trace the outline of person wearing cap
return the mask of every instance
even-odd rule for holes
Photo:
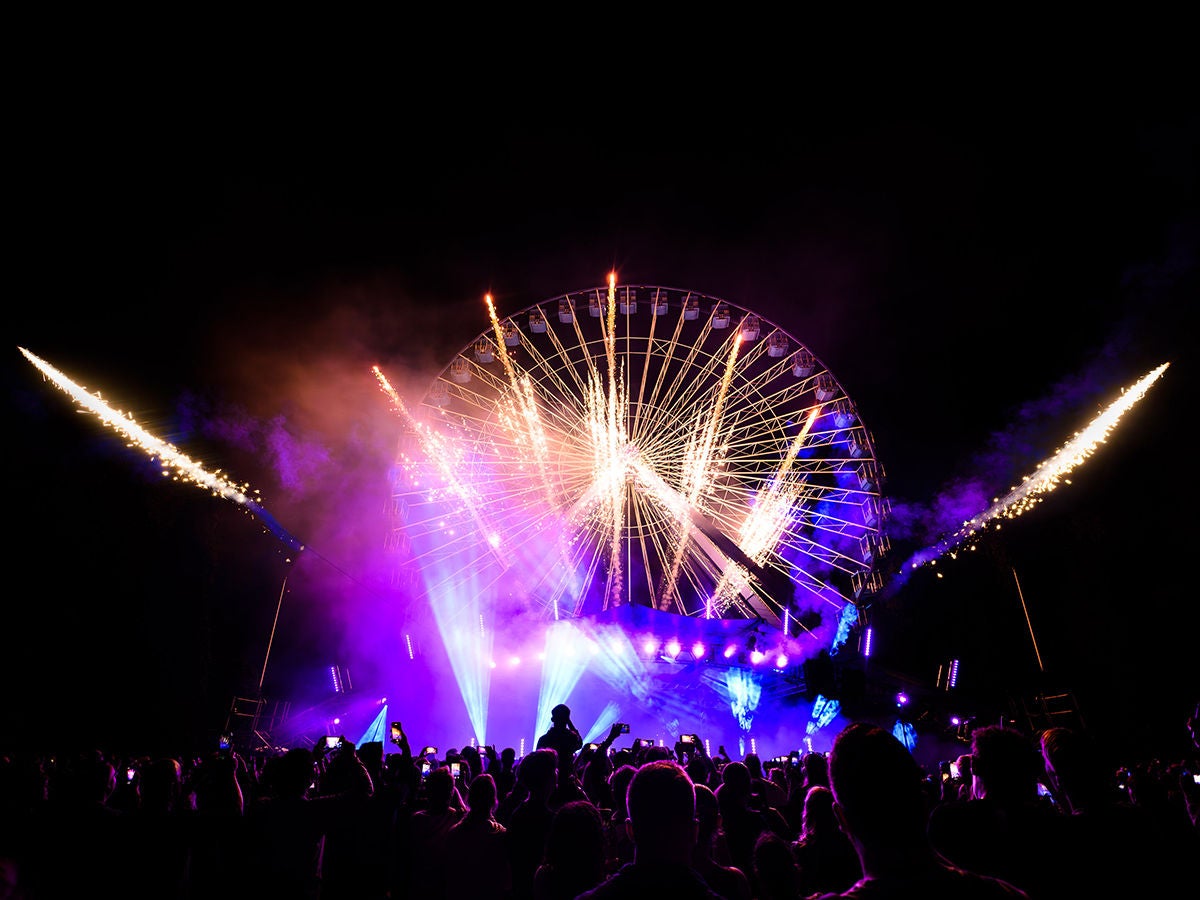
[[[558,704],[551,711],[551,724],[548,730],[538,738],[536,748],[541,749],[547,748],[557,750],[560,781],[564,773],[571,773],[574,755],[582,748],[583,743],[581,735],[571,720],[571,710],[566,704]]]

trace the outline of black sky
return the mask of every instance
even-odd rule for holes
[[[23,142],[8,383],[11,414],[10,571],[6,742],[70,726],[129,742],[200,740],[219,726],[232,694],[253,689],[262,668],[287,554],[238,507],[160,478],[38,376],[16,347],[33,351],[188,453],[256,486],[284,527],[305,536],[337,505],[361,494],[386,443],[365,411],[378,401],[367,368],[378,361],[405,386],[422,385],[488,324],[481,297],[491,291],[501,313],[602,283],[613,268],[622,282],[688,288],[757,310],[813,349],[844,385],[874,436],[902,533],[913,532],[968,482],[998,496],[1060,446],[1121,390],[1164,361],[1172,367],[1103,447],[1037,508],[984,539],[978,552],[913,576],[879,613],[886,662],[930,681],[942,659],[962,656],[964,678],[989,691],[1024,683],[1076,691],[1087,715],[1138,751],[1183,742],[1182,722],[1195,695],[1189,414],[1195,409],[1191,317],[1197,289],[1196,117],[1095,97],[1081,104],[999,102],[985,109],[798,117],[784,125],[727,109],[708,118],[429,120],[397,116],[386,129],[345,118],[147,114],[141,107],[102,109],[84,99],[63,118],[43,110]],[[271,659],[282,670],[324,663],[319,636],[339,628],[338,613],[303,595],[289,601]],[[281,472],[267,436],[284,433],[318,465],[311,471]],[[375,539],[365,513],[334,549]]]

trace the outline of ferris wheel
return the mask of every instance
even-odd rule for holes
[[[879,586],[879,563],[887,548],[883,475],[870,435],[841,384],[805,345],[762,316],[728,301],[685,289],[613,283],[563,295],[500,317],[487,297],[488,326],[451,359],[411,411],[397,460],[394,492],[410,563],[430,590],[443,598],[485,596],[509,610],[558,618],[592,615],[629,603],[692,617],[761,619],[775,626],[802,628],[805,611],[864,607]]]

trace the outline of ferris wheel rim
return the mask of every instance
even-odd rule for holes
[[[800,361],[791,366],[796,379],[812,379],[809,391],[820,397],[818,374],[828,395],[821,403],[838,400],[852,426],[843,430],[856,436],[849,450],[863,487],[840,489],[847,499],[876,502],[875,520],[847,521],[837,525],[845,531],[837,536],[838,546],[860,539],[864,548],[857,564],[845,550],[830,551],[823,564],[852,568],[849,586],[834,591],[842,603],[862,607],[879,586],[875,558],[887,550],[883,519],[888,509],[882,492],[883,472],[876,455],[874,443],[847,391],[819,356],[777,322],[740,303],[695,290],[644,284],[596,286],[553,296],[501,316],[488,303],[492,324],[466,343],[430,382],[417,406],[430,422],[459,414],[460,422],[454,427],[481,443],[495,441],[500,429],[494,405],[498,397],[517,393],[512,367],[506,377],[496,372],[509,364],[504,358],[528,341],[552,343],[559,328],[569,334],[584,316],[604,320],[620,305],[627,329],[633,321],[644,324],[647,314],[667,325],[674,312],[675,324],[686,321],[703,324],[707,341],[717,330],[731,330],[736,318],[739,341],[746,337],[747,322],[758,331],[748,343],[761,359],[780,359],[773,346],[761,352],[766,340],[786,339],[788,365],[801,355],[809,370],[801,372]],[[563,341],[555,352],[543,351],[542,362],[515,367],[524,375],[536,372],[544,380],[529,390],[542,391],[561,403],[573,390],[583,390],[585,382],[576,376],[589,367],[588,352],[602,349],[594,337],[571,345]],[[706,551],[711,559],[723,556],[753,571],[753,560],[746,554],[738,561],[738,544],[722,531],[723,525],[692,516],[691,526],[718,548]],[[642,509],[647,518],[620,530],[623,538],[641,543],[643,553],[666,554],[665,546],[654,546],[652,516],[664,517],[670,506]],[[818,594],[830,587],[822,578],[808,576],[803,569],[785,573],[792,591],[807,590]],[[475,394],[476,410],[463,403],[461,409],[448,411],[450,395],[465,396],[472,378],[486,382],[491,395]],[[694,358],[708,360],[682,369],[701,373],[706,379],[714,379],[720,354],[688,346]],[[627,330],[623,336],[646,358],[667,352],[655,345],[654,333],[632,335]],[[814,466],[809,473],[833,480],[847,475],[848,460],[829,451],[830,462],[823,471]],[[756,417],[776,414],[765,407],[730,417],[740,423],[740,433],[748,432]],[[751,466],[743,477],[754,488],[762,488],[761,471]],[[742,488],[729,488],[730,508],[748,496]],[[637,412],[651,418],[656,411],[653,402],[639,402]],[[638,443],[629,440],[622,447],[627,454],[646,453]],[[531,486],[513,484],[503,489],[518,499],[517,489],[529,491]],[[556,461],[563,470],[578,462],[562,456]],[[743,607],[737,618],[748,618],[747,613],[762,611]],[[627,302],[614,301],[610,292],[615,288]],[[711,501],[713,510],[722,508],[719,496]],[[736,466],[728,483],[737,485]],[[487,520],[475,520],[481,534]],[[688,385],[675,385],[684,397]],[[779,603],[780,614],[790,605],[785,601]],[[597,573],[593,567],[586,576],[593,579]],[[831,445],[839,438],[826,436]],[[861,474],[865,469],[870,473],[864,481]],[[778,421],[770,420],[771,427],[779,427]],[[528,495],[513,502],[527,502]],[[645,376],[640,386],[647,389]],[[554,615],[564,612],[556,606]],[[718,339],[713,347],[724,346]],[[553,412],[547,403],[545,413]]]

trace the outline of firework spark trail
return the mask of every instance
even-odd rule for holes
[[[258,501],[247,495],[248,485],[234,482],[218,471],[210,472],[169,443],[158,438],[143,428],[129,415],[115,409],[103,400],[99,392],[91,393],[44,360],[20,346],[19,351],[52,382],[84,409],[94,414],[106,425],[125,437],[130,443],[160,461],[164,476],[173,470],[175,480],[205,488],[215,495],[228,499],[248,509],[280,540],[297,552],[304,550],[304,544],[285,530]]]
[[[488,526],[478,509],[473,490],[465,484],[455,471],[453,451],[436,435],[414,418],[404,402],[378,365],[372,367],[372,371],[382,390],[391,400],[394,408],[416,434],[426,457],[434,463],[450,487],[451,492],[462,500],[475,522],[492,554],[504,569],[508,569],[508,563],[499,551],[500,535]]]
[[[701,428],[698,442],[693,439],[685,454],[684,486],[688,508],[697,506],[701,494],[711,481],[711,466],[717,434],[721,425],[725,400],[735,369],[741,338],[740,330],[732,342],[729,355],[714,407],[705,427]],[[671,591],[677,581],[691,527],[689,520],[681,518],[679,522],[682,538],[677,547],[665,584],[667,591]],[[724,572],[713,597],[720,597],[728,581]],[[705,618],[711,618],[713,614],[713,602],[710,598]]]
[[[527,375],[519,375],[509,354],[503,328],[496,313],[492,296],[486,293],[485,301],[495,337],[501,362],[508,379],[517,414],[509,429],[518,444],[525,440],[529,442],[538,472],[548,510],[557,507],[555,489],[550,477],[548,464],[549,444],[539,410],[538,401],[531,378]],[[567,546],[567,536],[564,529],[555,529],[560,563],[565,571],[571,571],[570,558]],[[560,612],[558,591],[554,593],[554,616],[557,621]]]
[[[739,531],[738,543],[750,558],[761,564],[766,554],[776,546],[791,514],[792,505],[796,499],[796,490],[788,485],[787,477],[797,456],[821,409],[818,404],[810,413],[804,424],[790,445],[789,450],[766,491],[758,495],[750,512]]]
[[[1039,464],[1033,474],[1025,477],[1019,485],[997,500],[983,512],[971,518],[955,533],[932,547],[916,553],[907,566],[914,569],[952,551],[998,518],[1014,519],[1041,501],[1042,495],[1056,488],[1069,473],[1088,459],[1116,426],[1125,413],[1139,401],[1168,368],[1169,363],[1163,363],[1131,386],[1123,389],[1121,395],[1051,457]]]
[[[797,495],[795,488],[787,486],[787,476],[822,407],[817,406],[810,413],[804,424],[791,443],[788,452],[766,490],[758,495],[739,531],[737,544],[752,561],[761,565],[769,552],[775,547],[788,524]],[[714,590],[714,596],[719,597],[731,591],[746,593],[745,569],[736,564],[724,570]],[[788,598],[774,598],[781,603]]]
[[[549,477],[547,464],[548,446],[545,428],[542,422],[532,384],[528,376],[519,376],[509,355],[502,326],[497,316],[492,296],[487,294],[485,300],[496,341],[501,362],[507,376],[523,427],[510,429],[515,432],[519,443],[521,438],[528,439],[540,477],[546,500],[552,509],[555,505],[555,493]]]
[[[623,585],[620,538],[624,524],[624,508],[622,496],[624,489],[624,477],[617,477],[618,470],[623,474],[625,462],[624,458],[627,439],[624,429],[626,405],[618,377],[615,357],[616,317],[615,273],[610,273],[607,295],[607,329],[603,336],[606,351],[608,390],[606,403],[599,385],[598,373],[593,373],[596,387],[592,394],[595,401],[603,404],[595,421],[605,423],[603,434],[594,446],[605,457],[602,470],[608,473],[610,528],[610,571],[611,587],[608,595],[614,607],[620,604]]]

